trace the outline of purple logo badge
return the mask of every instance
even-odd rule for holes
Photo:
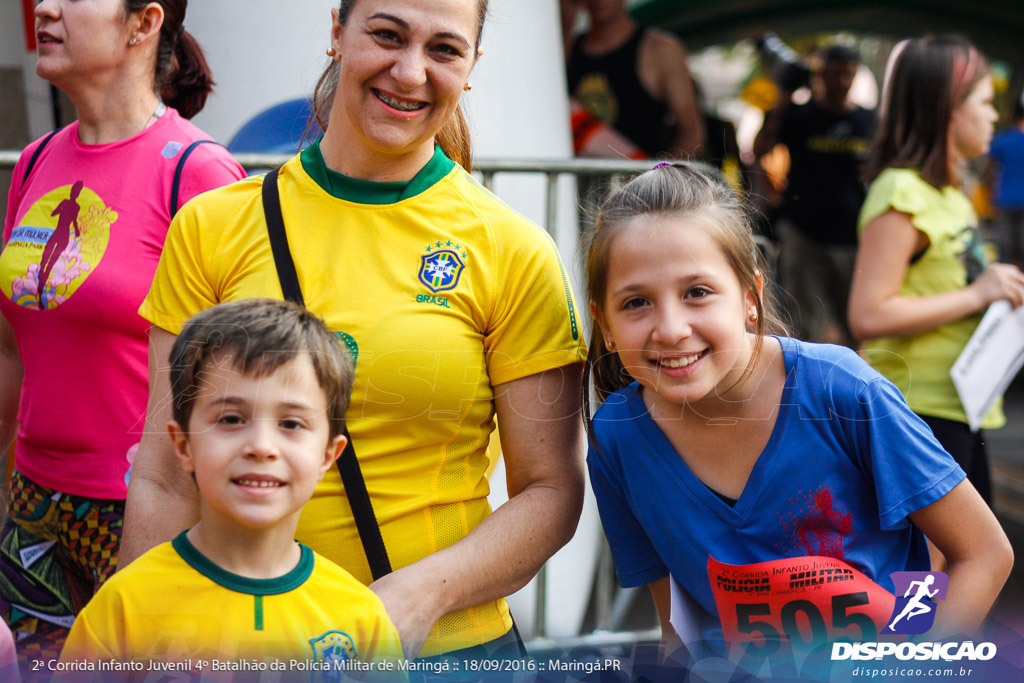
[[[880,632],[883,634],[922,634],[932,627],[935,615],[935,599],[945,599],[948,587],[948,576],[942,572],[894,572],[889,575],[893,579],[896,602],[887,627]]]

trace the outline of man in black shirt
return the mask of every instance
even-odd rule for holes
[[[825,52],[820,77],[820,84],[811,100],[801,105],[791,104],[792,93],[783,91],[780,95],[781,104],[766,115],[764,124],[755,141],[754,152],[759,157],[780,143],[788,148],[791,163],[776,233],[780,242],[780,281],[795,307],[792,313],[796,336],[811,341],[854,344],[846,323],[846,312],[857,247],[857,217],[866,192],[859,170],[866,158],[875,123],[875,113],[851,103],[847,97],[860,61],[856,50],[843,46],[833,46]]]

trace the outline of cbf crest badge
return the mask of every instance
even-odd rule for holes
[[[465,267],[464,256],[454,249],[435,249],[421,257],[421,266],[418,279],[434,293],[450,290],[455,288]]]
[[[315,676],[313,680],[332,681],[343,681],[347,663],[355,660],[357,654],[353,639],[347,634],[337,630],[331,630],[314,639],[309,641],[313,651],[313,660],[324,665],[318,669],[319,676]]]

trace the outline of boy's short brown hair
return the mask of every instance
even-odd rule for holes
[[[216,354],[228,354],[233,368],[244,374],[265,377],[304,352],[309,354],[319,385],[325,393],[331,439],[344,432],[346,414],[353,382],[353,368],[348,354],[340,340],[317,315],[293,303],[271,299],[245,299],[218,304],[197,314],[188,320],[173,344],[170,356],[173,418],[186,434],[194,405],[202,390],[200,374]]]

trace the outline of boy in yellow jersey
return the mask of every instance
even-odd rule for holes
[[[113,663],[142,664],[141,677],[159,668],[182,671],[279,671],[317,680],[377,672],[393,680],[402,651],[396,630],[377,596],[340,567],[293,540],[301,509],[345,446],[344,417],[351,391],[352,367],[341,342],[316,316],[293,304],[263,298],[222,303],[191,318],[170,352],[173,407],[168,430],[183,469],[192,475],[198,487],[200,521],[171,541],[152,549],[112,577],[77,617],[64,649],[62,663],[129,671]]]

